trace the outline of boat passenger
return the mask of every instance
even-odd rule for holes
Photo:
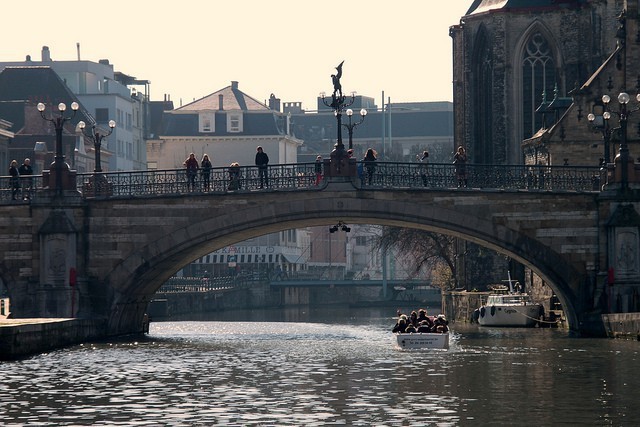
[[[409,323],[406,327],[404,333],[416,333],[417,331],[417,330],[413,324]]]
[[[428,333],[432,331],[432,325],[427,322],[427,320],[422,320],[419,325],[417,329],[417,332],[422,333]]]
[[[409,323],[413,325],[415,327],[417,327],[419,323],[418,318],[418,313],[415,311],[411,311],[409,319]]]
[[[445,333],[448,332],[448,322],[443,314],[440,314],[435,318],[434,323],[433,332],[441,333]]]
[[[407,325],[406,320],[401,316],[398,320],[392,331],[394,333],[404,333]]]
[[[419,309],[418,314],[418,324],[421,325],[423,321],[426,321],[429,327],[432,328],[433,326],[433,321],[427,314],[427,310],[422,308],[423,309]]]

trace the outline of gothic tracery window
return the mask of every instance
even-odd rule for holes
[[[547,98],[554,93],[555,79],[555,65],[550,46],[544,36],[540,32],[532,34],[525,46],[525,52],[523,53],[522,70],[522,90],[523,112],[523,139],[530,137],[538,131],[542,125],[542,118],[536,114],[536,110],[541,104],[543,97],[543,93],[547,93]]]
[[[495,150],[494,143],[493,130],[491,118],[492,114],[493,62],[491,49],[485,33],[481,32],[478,39],[474,63],[476,80],[475,78],[473,114],[474,114],[474,139],[475,143],[474,152],[474,161],[478,163],[492,163],[496,161],[495,155],[502,150]]]

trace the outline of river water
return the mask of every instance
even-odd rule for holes
[[[640,342],[632,341],[576,338],[558,329],[499,329],[454,323],[451,348],[447,351],[401,350],[394,347],[390,331],[395,313],[380,309],[304,309],[228,313],[196,321],[152,322],[148,338],[79,345],[18,361],[0,363],[0,426],[44,425],[245,426],[408,426],[507,425],[530,426],[569,425],[619,426],[636,425],[640,422]]]

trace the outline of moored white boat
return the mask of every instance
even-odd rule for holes
[[[449,349],[449,332],[444,333],[395,333],[398,347],[405,349]]]
[[[511,279],[511,275],[508,273],[508,287],[504,286],[499,286],[494,289],[494,293],[488,296],[486,303],[474,311],[474,319],[482,326],[530,327],[535,325],[540,319],[544,311],[542,304],[534,302],[531,296],[524,292],[520,292],[520,284],[516,281]]]
[[[490,295],[487,300],[487,303],[479,308],[478,323],[482,326],[500,326],[523,327],[529,327],[534,326],[539,319],[541,312],[541,304],[534,302],[528,294],[510,294]]]

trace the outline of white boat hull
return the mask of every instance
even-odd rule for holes
[[[495,326],[518,327],[529,327],[534,326],[538,319],[540,308],[540,304],[530,304],[528,305],[506,305],[486,306],[480,307],[480,314],[478,318],[478,323],[482,326]]]
[[[449,349],[449,333],[397,333],[396,336],[398,348],[406,349]]]

